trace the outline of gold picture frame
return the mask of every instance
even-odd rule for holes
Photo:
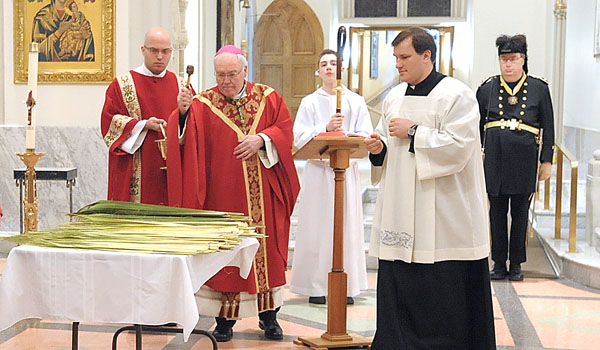
[[[14,0],[14,83],[27,83],[28,49],[30,42],[37,41],[40,47],[38,73],[38,82],[47,84],[62,83],[68,84],[73,83],[110,83],[114,78],[115,53],[114,32],[115,17],[114,8],[114,0]]]

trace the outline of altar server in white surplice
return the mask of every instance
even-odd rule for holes
[[[302,173],[300,198],[298,206],[298,222],[290,286],[292,292],[308,296],[311,303],[325,304],[328,287],[328,274],[331,270],[332,264],[334,201],[334,173],[327,160],[308,160]],[[324,50],[320,55],[318,73],[323,82],[323,87],[302,99],[293,127],[295,147],[301,148],[318,134],[330,131],[343,131],[364,136],[371,134],[373,129],[369,113],[364,98],[344,87],[342,94],[342,106],[341,113],[335,113],[336,107],[336,70],[337,62],[335,50]],[[363,216],[358,164],[356,160],[351,160],[350,165],[345,174],[344,209],[344,269],[348,276],[347,291],[349,305],[354,302],[353,297],[368,288],[366,272],[364,241]]]
[[[436,72],[434,67],[436,48],[433,38],[423,28],[410,28],[401,32],[393,42],[396,67],[403,83],[393,89],[384,101],[382,118],[374,133],[365,142],[370,152],[373,180],[379,180],[379,188],[370,243],[370,254],[379,258],[377,289],[377,328],[371,349],[453,349],[472,350],[495,349],[494,323],[488,266],[489,244],[489,228],[486,193],[479,134],[479,114],[478,103],[472,90],[460,81]]]

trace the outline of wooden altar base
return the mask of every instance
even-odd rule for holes
[[[324,350],[334,348],[357,348],[370,349],[372,341],[373,339],[354,334],[351,334],[347,336],[350,339],[332,341],[324,339],[323,337],[300,337],[294,341],[294,345],[304,345],[316,350]],[[323,336],[328,336],[325,332]]]

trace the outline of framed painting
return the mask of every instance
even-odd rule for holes
[[[39,47],[38,83],[110,83],[114,77],[114,23],[115,25],[114,0],[14,0],[14,83],[27,83],[28,51],[30,42],[37,42]]]

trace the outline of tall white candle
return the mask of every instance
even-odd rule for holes
[[[31,96],[34,101],[37,101],[37,87],[38,67],[38,63],[39,43],[32,42],[29,46],[28,69],[28,84],[27,99],[29,99],[29,94],[31,91]],[[35,105],[31,110],[31,117],[28,116],[26,126],[26,149],[35,149],[35,136],[36,110]]]

